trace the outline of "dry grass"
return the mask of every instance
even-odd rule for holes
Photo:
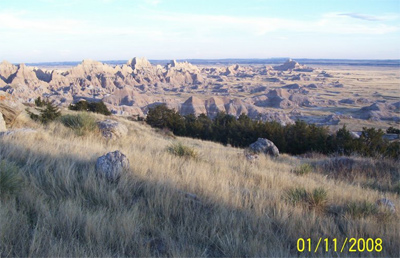
[[[399,256],[399,240],[398,213],[387,215],[383,221],[377,212],[366,213],[361,216],[351,215],[348,207],[352,207],[355,215],[359,208],[354,203],[373,203],[384,194],[400,208],[400,195],[388,192],[380,192],[326,176],[320,173],[311,173],[305,176],[298,176],[291,172],[299,163],[297,159],[284,155],[274,160],[263,156],[255,163],[247,162],[241,150],[207,142],[183,138],[175,139],[159,134],[143,124],[121,120],[129,127],[129,136],[113,141],[103,140],[100,135],[90,133],[80,136],[60,123],[52,123],[45,127],[36,124],[37,133],[0,137],[0,159],[17,165],[23,178],[23,188],[11,198],[0,201],[0,256],[222,256],[269,256],[278,257],[297,256],[296,243],[298,238],[312,238],[314,242],[320,237],[337,238],[342,241],[347,237],[382,238],[384,245],[382,253],[363,253],[359,256]],[[97,157],[118,149],[130,159],[130,172],[126,174],[115,184],[95,177],[94,168]],[[285,199],[287,192],[302,186],[306,192],[314,193],[316,189],[322,189],[327,195],[320,200],[326,211],[289,203]],[[198,158],[190,159],[173,155],[168,151],[168,147],[179,142],[198,153]],[[327,253],[319,251],[314,256],[338,256],[332,250]],[[20,126],[26,124],[22,118]]]

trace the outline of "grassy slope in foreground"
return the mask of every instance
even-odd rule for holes
[[[106,141],[95,131],[80,137],[57,121],[44,127],[21,117],[18,126],[33,126],[37,128],[37,133],[0,137],[0,159],[18,166],[23,180],[22,188],[17,194],[0,198],[0,256],[148,256],[155,255],[184,256],[266,256],[281,257],[298,255],[296,248],[297,239],[311,237],[314,245],[320,237],[332,239],[338,237],[338,243],[342,243],[346,237],[383,238],[383,249],[381,253],[352,253],[360,256],[397,256],[399,252],[398,210],[394,215],[375,208],[374,204],[383,194],[369,188],[363,188],[340,178],[330,179],[317,171],[298,175],[293,173],[302,161],[286,155],[274,160],[262,156],[257,163],[249,163],[244,157],[242,150],[223,146],[218,144],[185,138],[168,138],[141,124],[122,120],[129,128],[128,136],[112,141]],[[94,171],[96,158],[113,150],[121,150],[130,160],[130,171],[117,183],[109,183],[96,177]],[[174,156],[167,148],[178,142],[195,150],[196,158]],[[311,201],[315,188],[327,193],[318,203]],[[400,199],[398,194],[388,192],[384,195],[393,201],[396,207],[400,207]],[[338,256],[331,250],[327,254],[320,249],[316,254],[304,253],[310,255]],[[200,201],[185,196],[184,192],[196,194]],[[310,196],[304,199],[303,192]],[[97,119],[105,119],[97,114]]]

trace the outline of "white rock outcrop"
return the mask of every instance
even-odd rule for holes
[[[98,158],[96,163],[95,170],[98,176],[103,177],[110,181],[115,181],[119,179],[124,170],[128,170],[130,165],[128,158],[122,153],[121,152],[117,150],[117,151],[107,153],[107,154],[102,156]]]

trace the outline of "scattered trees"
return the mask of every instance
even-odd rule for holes
[[[213,120],[203,114],[197,117],[193,115],[182,116],[174,110],[166,107],[166,105],[159,105],[150,109],[146,118],[146,122],[153,127],[161,128],[167,128],[172,131],[175,135],[181,136],[185,136],[218,142],[225,144],[229,144],[236,147],[247,147],[259,138],[267,138],[275,143],[280,152],[298,155],[308,152],[317,152],[326,154],[335,153],[346,155],[357,154],[365,156],[384,156],[398,158],[400,154],[400,142],[394,142],[390,143],[382,138],[384,131],[371,128],[363,128],[362,135],[358,138],[353,138],[350,131],[344,126],[334,134],[330,134],[328,128],[323,126],[318,126],[301,121],[297,121],[293,124],[283,126],[276,122],[265,122],[253,120],[246,115],[242,114],[239,118],[220,112]]]

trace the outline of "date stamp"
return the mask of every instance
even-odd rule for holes
[[[377,239],[369,238],[366,239],[362,238],[345,238],[343,242],[339,243],[338,239],[336,238],[331,239],[327,238],[320,238],[316,241],[313,242],[311,238],[303,239],[305,238],[299,238],[297,241],[297,252],[312,252],[316,253],[318,250],[322,250],[324,252],[334,251],[335,252],[381,252],[383,249],[383,242],[381,238],[375,238]]]

